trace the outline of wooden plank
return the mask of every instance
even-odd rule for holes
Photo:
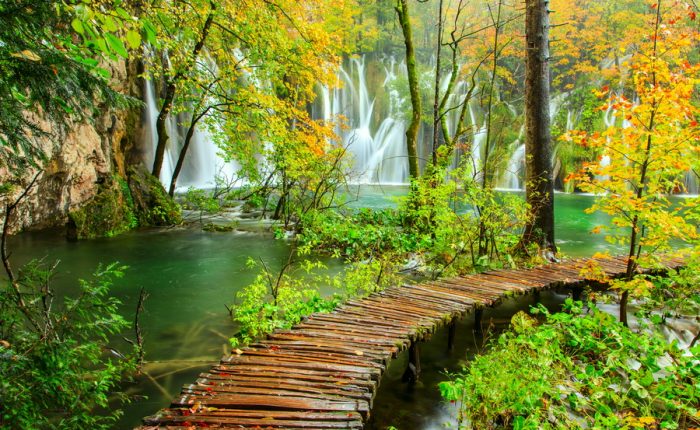
[[[332,383],[339,386],[356,387],[362,387],[372,391],[376,387],[377,383],[369,378],[363,379],[350,377],[347,375],[324,373],[297,372],[289,369],[282,369],[256,368],[252,369],[244,366],[237,366],[222,368],[219,366],[213,366],[208,373],[199,375],[208,375],[212,378],[219,374],[223,378],[254,377],[256,376],[263,379],[270,380],[287,379],[292,380],[296,383],[302,382],[317,383]]]
[[[239,375],[234,378],[230,376],[226,377],[216,377],[212,374],[207,374],[208,378],[202,375],[195,381],[196,385],[203,386],[212,386],[216,392],[219,388],[234,387],[251,387],[249,388],[262,387],[268,389],[273,389],[277,388],[289,391],[293,391],[317,393],[326,393],[371,400],[374,394],[365,387],[340,384],[335,384],[324,382],[313,382],[282,378],[270,378]],[[194,384],[188,384],[187,387]]]
[[[256,424],[260,428],[290,428],[290,426],[307,429],[362,429],[362,416],[356,412],[326,412],[306,411],[302,412],[266,410],[262,411],[237,409],[204,411],[193,414],[189,408],[176,408],[163,411],[156,416],[147,418],[145,422],[149,425],[156,425],[161,424],[172,425],[204,423],[211,424],[220,423],[224,426],[229,426],[243,428],[255,428]]]
[[[268,340],[273,342],[290,341],[295,341],[302,342],[308,345],[321,345],[331,347],[335,345],[342,346],[369,353],[376,352],[385,356],[392,355],[398,351],[398,347],[394,345],[390,347],[374,345],[366,343],[361,343],[346,339],[339,339],[336,337],[328,337],[308,336],[296,331],[287,331],[283,332],[279,331],[268,335]]]
[[[307,340],[311,343],[334,342],[344,344],[360,350],[378,350],[383,351],[386,355],[391,355],[397,353],[401,344],[399,343],[389,344],[386,342],[372,342],[365,339],[360,340],[352,339],[348,337],[340,338],[329,333],[325,333],[321,330],[315,332],[311,331],[290,330],[288,331],[278,331],[268,336],[268,338],[273,340],[282,339],[288,339]]]
[[[254,394],[238,395],[234,393],[214,396],[204,396],[184,394],[176,398],[170,407],[191,407],[198,404],[203,408],[234,408],[267,407],[278,410],[293,410],[302,411],[306,410],[323,411],[356,412],[369,413],[369,402],[360,400],[347,400],[339,401],[316,399],[300,396],[279,396],[272,392],[268,394]]]
[[[271,348],[253,345],[241,351],[243,356],[272,357],[292,357],[297,359],[310,360],[316,360],[350,365],[360,363],[364,366],[376,368],[380,370],[384,370],[386,366],[379,362],[361,354],[355,353],[351,355],[343,354],[339,354],[336,352],[317,350],[313,352],[300,351],[296,351],[292,349],[287,349]]]
[[[387,356],[378,351],[370,350],[365,348],[361,349],[353,348],[347,345],[338,343],[327,344],[317,342],[311,343],[307,341],[285,340],[277,340],[267,339],[251,345],[252,346],[259,346],[262,348],[273,348],[277,349],[282,348],[293,351],[307,352],[312,354],[316,352],[324,352],[332,349],[334,353],[349,356],[362,356],[378,363],[387,364]]]

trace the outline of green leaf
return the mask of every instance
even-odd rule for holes
[[[72,28],[79,34],[83,35],[85,30],[82,21],[76,18],[71,22],[71,23]]]
[[[131,49],[136,49],[140,46],[141,42],[141,35],[137,32],[133,30],[129,30],[126,34],[126,39]]]
[[[120,7],[118,7],[117,6],[116,11],[119,16],[120,17],[125,20],[131,20],[132,18],[128,12],[124,9]]]
[[[110,52],[107,46],[105,39],[101,38],[99,38],[95,40],[95,42],[99,51],[105,54],[109,54]]]
[[[115,21],[112,17],[107,15],[108,16],[105,16],[103,20],[104,24],[106,30],[110,32],[115,32],[119,29]]]
[[[105,39],[109,46],[111,50],[120,56],[124,58],[128,57],[128,52],[122,41],[117,37],[114,34],[108,33],[105,34]]]
[[[157,31],[155,26],[149,21],[145,19],[143,21],[143,29],[146,36],[146,40],[152,45],[156,45],[157,41]]]
[[[99,67],[95,68],[95,70],[98,74],[99,75],[106,79],[110,79],[111,78],[111,74],[109,70],[108,70],[104,68]]]

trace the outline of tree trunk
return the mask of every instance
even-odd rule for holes
[[[193,122],[188,129],[184,142],[182,149],[180,151],[176,165],[173,172],[169,188],[169,195],[173,198],[176,185],[177,181],[180,173],[184,164],[184,161],[193,137],[195,129],[195,123]]]
[[[642,241],[645,231],[645,227],[640,219],[638,215],[634,215],[631,226],[628,256],[625,279],[630,282],[634,277],[638,267],[638,262],[642,249]],[[647,175],[651,158],[651,154],[653,143],[652,133],[655,129],[656,125],[656,119],[657,103],[654,99],[652,106],[649,122],[646,128],[650,132],[647,136],[645,151],[645,156],[640,168],[639,184],[637,188],[636,199],[640,200],[645,196],[647,185]],[[619,318],[620,322],[626,326],[628,325],[627,308],[629,297],[629,290],[624,290],[621,295],[620,300]],[[656,5],[656,15],[653,52],[652,58],[656,58],[657,54],[659,33],[661,22],[661,0]],[[652,67],[652,83],[655,88],[657,82],[656,69]]]
[[[163,101],[163,106],[162,106],[156,121],[157,143],[155,152],[154,163],[152,169],[152,175],[159,179],[162,168],[166,146],[169,139],[167,131],[167,120],[170,114],[174,98],[177,88],[176,84],[172,80],[166,84],[166,92]]]
[[[411,121],[406,132],[406,142],[409,161],[409,174],[411,178],[417,178],[420,176],[417,152],[417,144],[421,113],[421,103],[416,65],[416,60],[413,42],[412,28],[411,27],[408,0],[399,0],[396,8],[403,33],[406,52],[406,58],[408,77],[412,108],[412,112]]]
[[[213,0],[210,4],[210,11],[200,33],[200,37],[193,48],[189,62],[183,69],[179,71],[171,78],[167,79],[166,88],[166,92],[163,99],[163,103],[156,122],[156,127],[158,138],[152,170],[152,175],[159,179],[166,147],[169,137],[167,133],[167,120],[170,114],[179,83],[194,65],[198,56],[204,45],[213,22],[214,14],[216,6]]]
[[[549,27],[548,0],[526,0],[526,38],[527,52],[525,93],[526,115],[526,171],[527,175],[526,188],[526,199],[531,208],[531,217],[525,228],[521,244],[525,245],[536,243],[544,248],[556,253],[554,238],[554,217],[552,151],[550,128],[550,113],[549,104],[550,100],[549,77],[549,43],[548,39]]]
[[[440,95],[441,73],[441,56],[443,37],[443,0],[440,0],[438,4],[438,21],[436,55],[435,88],[434,89],[433,124],[432,157],[432,162],[435,169],[438,165],[438,155],[440,123],[441,111]],[[452,83],[454,75],[451,78],[450,83]]]

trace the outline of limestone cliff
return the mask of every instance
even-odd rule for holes
[[[139,163],[139,141],[141,122],[140,108],[124,109],[113,109],[100,105],[95,116],[79,123],[70,123],[62,127],[47,123],[40,118],[36,121],[44,130],[51,131],[51,137],[43,138],[40,142],[42,148],[49,157],[43,166],[43,173],[27,197],[18,208],[12,221],[12,231],[65,225],[69,219],[69,214],[80,209],[95,197],[102,184],[111,184],[115,175],[125,178],[129,166]],[[140,90],[135,66],[122,62],[111,66],[113,88],[122,93],[140,97]],[[27,172],[26,179],[31,178],[35,172]]]

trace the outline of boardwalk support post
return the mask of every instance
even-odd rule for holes
[[[572,296],[573,300],[577,301],[581,301],[583,291],[583,287],[579,285],[574,285],[572,288]]]
[[[474,330],[476,334],[482,334],[483,332],[482,324],[483,314],[483,308],[480,307],[475,309],[474,320]]]
[[[402,381],[412,383],[418,381],[421,371],[420,356],[420,352],[419,345],[417,341],[413,341],[410,346],[408,352],[408,364],[406,369],[402,377]]]
[[[457,317],[454,317],[449,324],[448,329],[447,350],[451,352],[452,351],[454,350],[455,337],[456,335]]]

